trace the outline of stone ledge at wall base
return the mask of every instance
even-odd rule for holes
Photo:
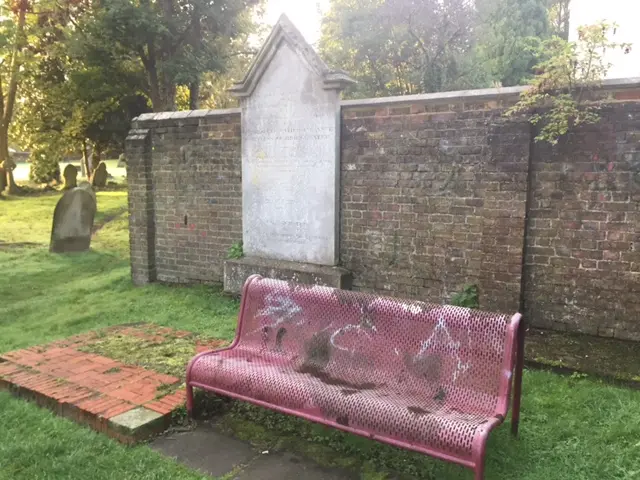
[[[240,259],[226,260],[224,264],[224,291],[233,294],[240,294],[247,278],[255,273],[265,277],[305,284],[314,284],[348,290],[352,289],[352,272],[340,267],[326,266],[253,257],[245,257]]]

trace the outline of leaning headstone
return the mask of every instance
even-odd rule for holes
[[[91,179],[91,183],[93,187],[105,187],[107,182],[108,176],[107,168],[105,163],[101,161],[94,172]]]
[[[120,155],[118,159],[117,168],[126,168],[126,157],[124,153]]]
[[[87,251],[90,246],[91,236],[96,209],[95,195],[86,189],[77,187],[66,192],[58,202],[54,211],[50,248],[50,251],[55,253],[78,252]]]
[[[78,168],[71,164],[68,164],[65,168],[63,172],[64,184],[64,189],[69,190],[76,187],[77,185]]]

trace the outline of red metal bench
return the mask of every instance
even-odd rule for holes
[[[187,408],[192,415],[194,387],[221,394],[462,465],[474,469],[477,480],[483,478],[485,448],[490,431],[504,420],[508,410],[512,378],[514,384],[512,430],[517,435],[520,400],[524,336],[520,313],[510,318],[504,315],[450,306],[435,305],[315,286],[301,285],[253,276],[244,285],[237,335],[232,345],[226,349],[202,353],[193,358],[187,369]]]

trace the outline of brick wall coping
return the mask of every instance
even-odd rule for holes
[[[190,118],[197,118],[222,115],[238,114],[242,113],[240,108],[230,108],[228,109],[205,109],[185,111],[174,111],[166,112],[148,113],[142,114],[131,121],[145,122],[155,120],[181,119]]]
[[[477,101],[517,99],[521,92],[525,91],[528,86],[516,86],[512,87],[490,88],[483,89],[466,90],[410,95],[348,100],[341,101],[341,107],[363,107],[396,104],[419,103],[444,104],[462,101]],[[227,109],[203,109],[199,110],[149,113],[142,114],[132,121],[145,122],[160,120],[198,118],[223,115],[240,114],[241,108],[231,108]],[[620,90],[640,88],[640,77],[628,77],[630,78],[611,79],[603,80],[602,85],[603,89]]]
[[[469,90],[443,92],[424,94],[370,98],[366,99],[344,100],[340,103],[342,107],[360,107],[396,104],[419,103],[430,103],[434,104],[445,103],[453,103],[461,101],[474,101],[503,100],[512,98],[516,99],[524,91],[529,87],[525,86],[492,88]],[[629,77],[631,78],[613,79],[607,79],[602,82],[603,89],[610,89],[614,90],[636,88],[640,88],[640,77]]]

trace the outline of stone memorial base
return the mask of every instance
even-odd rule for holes
[[[241,259],[226,260],[224,266],[224,290],[229,293],[240,294],[247,278],[255,273],[265,277],[305,284],[313,284],[349,290],[352,288],[352,276],[351,272],[343,268],[285,261],[252,257],[245,257]]]

